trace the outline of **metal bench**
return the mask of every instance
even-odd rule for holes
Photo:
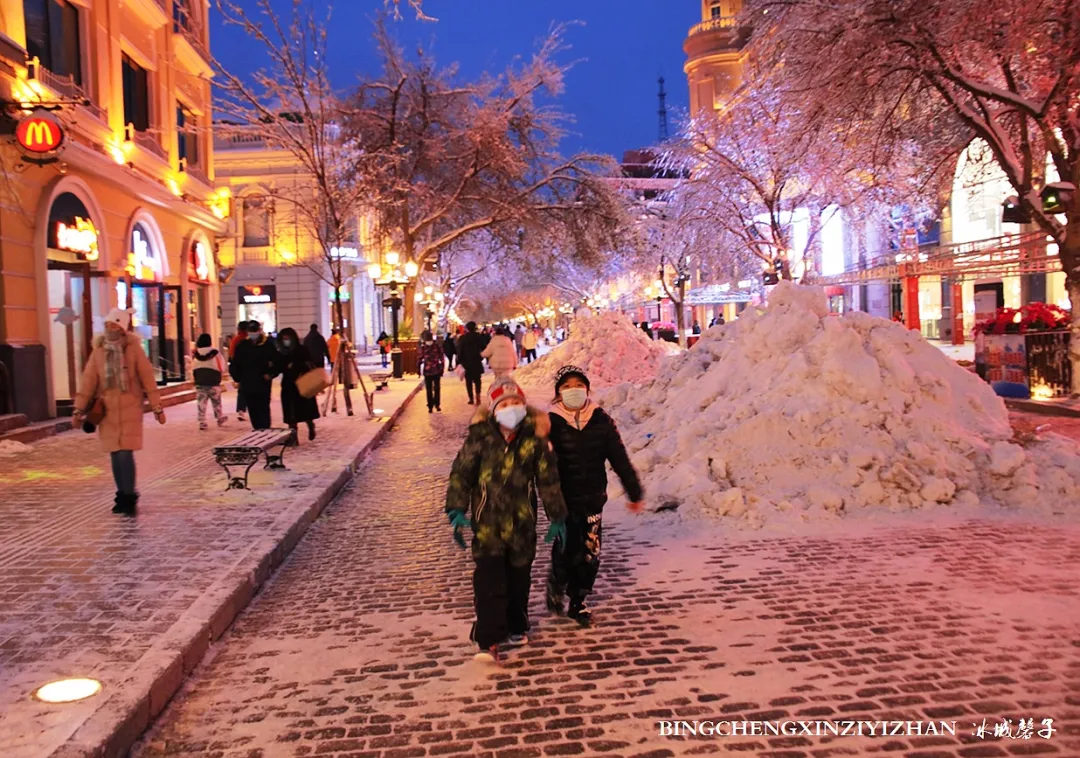
[[[368,376],[373,382],[375,390],[386,389],[388,386],[389,381],[392,377],[392,373],[373,373],[368,375]]]
[[[283,457],[285,449],[294,441],[294,432],[290,429],[268,429],[266,430],[253,430],[213,449],[216,462],[223,468],[229,481],[227,489],[248,489],[248,475],[252,467],[258,462],[260,457],[265,457],[265,469],[284,469]],[[229,468],[244,466],[245,470],[242,477],[234,474]],[[270,452],[273,448],[281,446],[276,455]]]

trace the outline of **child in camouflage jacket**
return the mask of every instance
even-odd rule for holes
[[[529,626],[527,609],[531,579],[531,569],[536,550],[537,495],[551,523],[547,542],[565,533],[566,506],[562,494],[554,455],[545,439],[537,435],[535,419],[527,413],[523,391],[511,380],[503,378],[492,387],[490,395],[490,415],[474,421],[452,467],[445,509],[460,541],[460,528],[470,524],[467,514],[471,511],[473,538],[475,623],[470,637],[480,647],[479,657],[497,661],[500,643],[524,644]]]

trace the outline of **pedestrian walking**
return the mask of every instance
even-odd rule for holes
[[[377,342],[379,349],[381,360],[381,364],[384,369],[388,367],[388,357],[392,349],[392,341],[385,331],[381,331]]]
[[[104,334],[94,338],[92,351],[86,362],[74,400],[73,425],[83,427],[86,432],[94,430],[89,423],[83,424],[89,415],[95,422],[99,439],[104,451],[109,454],[116,490],[112,512],[129,516],[136,515],[139,496],[136,489],[136,472],[134,452],[143,448],[143,404],[145,395],[159,424],[167,423],[153,369],[137,337],[129,332],[131,312],[113,308],[106,316]]]
[[[449,331],[447,331],[443,344],[443,349],[448,361],[448,370],[453,370],[455,358],[457,354],[455,338],[453,334]]]
[[[537,347],[539,343],[538,328],[534,328],[527,331],[523,338],[522,345],[524,352],[524,356],[527,362],[530,363],[537,359]]]
[[[557,459],[562,490],[568,513],[565,535],[555,541],[552,550],[552,563],[547,582],[546,605],[553,613],[562,614],[564,596],[569,595],[568,616],[587,626],[591,620],[591,613],[586,604],[586,598],[592,591],[599,567],[602,538],[602,513],[607,500],[607,479],[606,464],[610,463],[625,489],[629,510],[639,513],[642,509],[643,489],[613,420],[590,399],[590,383],[583,369],[575,366],[565,366],[556,373],[555,390],[556,398],[550,412],[551,428],[549,438]]]
[[[418,352],[418,365],[424,378],[426,391],[427,405],[429,414],[436,410],[441,412],[441,379],[444,372],[445,358],[442,347],[436,343],[431,332],[426,329],[421,336],[421,345]]]
[[[327,343],[327,354],[332,367],[336,365],[342,341],[341,330],[333,327],[331,336]]]
[[[197,396],[197,418],[200,430],[207,431],[206,410],[208,402],[211,404],[218,426],[224,425],[227,420],[222,408],[222,380],[226,370],[226,364],[221,352],[212,346],[212,337],[204,332],[198,337],[193,355],[193,369],[192,374]]]
[[[295,330],[291,328],[285,328],[279,332],[277,338],[279,354],[278,369],[281,376],[281,404],[283,421],[293,432],[293,444],[299,445],[298,425],[303,422],[307,426],[309,442],[316,438],[316,430],[314,421],[320,417],[316,397],[306,398],[301,395],[297,386],[297,380],[306,373],[322,366],[315,363],[306,347],[301,343]]]
[[[327,342],[323,336],[318,330],[318,325],[311,324],[308,332],[303,341],[303,346],[307,351],[314,365],[320,368],[324,367],[329,354]]]
[[[535,422],[528,414],[522,389],[506,377],[493,384],[489,400],[490,415],[470,425],[468,435],[452,466],[445,508],[459,545],[465,546],[462,529],[470,525],[473,531],[472,554],[475,565],[473,579],[476,619],[469,638],[479,647],[478,660],[499,660],[500,644],[512,646],[526,643],[530,626],[527,611],[533,561],[536,553],[537,493],[551,523],[545,541],[565,538],[566,507],[560,487],[557,465],[549,445],[537,434]]]
[[[236,333],[232,338],[228,347],[228,355],[230,362],[236,354],[238,346],[248,339],[248,321],[242,321],[238,323]],[[247,409],[243,393],[239,391],[239,386],[237,383],[237,393],[236,410],[237,420],[241,422],[246,421],[245,414]]]
[[[244,396],[251,424],[253,429],[269,429],[271,425],[271,412],[270,408],[272,379],[278,374],[278,353],[274,344],[262,331],[261,324],[257,321],[248,321],[248,339],[238,345],[235,355],[231,358],[229,366],[230,376],[241,385],[239,390]]]
[[[702,329],[698,321],[695,320],[692,325],[692,335],[700,336],[702,332]]]
[[[526,332],[524,325],[519,324],[513,335],[513,339],[515,346],[516,354],[520,360],[524,360],[525,354],[524,343],[524,339]]]
[[[488,363],[495,375],[496,379],[509,375],[518,365],[517,355],[514,343],[504,331],[493,336],[490,342],[481,354],[483,358],[487,359]]]
[[[650,339],[653,339],[653,335],[650,324],[647,320],[641,322],[641,328]]]
[[[484,372],[483,359],[482,355],[485,345],[483,336],[477,332],[477,326],[475,322],[468,322],[465,327],[465,334],[458,339],[457,350],[459,368],[463,370],[468,393],[469,405],[482,403],[482,376]]]

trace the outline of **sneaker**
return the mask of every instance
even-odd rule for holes
[[[474,401],[471,399],[468,400],[468,405],[474,405]]]
[[[528,635],[523,633],[521,634],[511,634],[507,639],[505,644],[510,647],[517,647],[525,645],[528,643]]]
[[[499,660],[499,649],[497,644],[491,646],[488,648],[482,648],[475,654],[474,659],[479,662],[492,663],[497,663]]]
[[[441,406],[437,406],[436,409],[437,412],[441,413],[442,411]]]
[[[572,599],[567,614],[569,618],[573,619],[583,626],[588,626],[591,622],[591,612],[587,607],[584,599]]]
[[[219,427],[223,426],[228,422],[228,418],[224,416],[216,420]]]
[[[433,409],[432,407],[428,407],[428,411],[430,415],[431,414],[433,413]]]
[[[200,423],[198,428],[202,431],[204,431],[208,430],[208,425],[205,423]]]

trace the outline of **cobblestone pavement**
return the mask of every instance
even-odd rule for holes
[[[309,508],[384,425],[361,414],[349,419],[343,413],[317,422],[318,438],[286,452],[287,471],[264,471],[261,464],[251,470],[251,492],[225,490],[226,481],[210,450],[251,427],[232,418],[224,428],[198,431],[194,402],[167,409],[168,424],[161,426],[145,416],[145,449],[136,454],[141,499],[136,520],[110,514],[114,490],[108,459],[95,437],[76,430],[39,442],[18,456],[0,458],[0,710],[0,744],[5,758],[47,755],[104,706],[108,696],[138,691],[132,677],[161,661],[161,640],[188,623],[210,623],[197,612],[214,607],[211,601],[231,572],[239,570],[250,556],[274,546],[295,525],[297,509]],[[32,689],[55,678],[90,675],[105,682],[103,695],[76,705],[46,706],[28,698]],[[414,380],[378,394],[379,404],[392,412],[416,385]],[[235,394],[225,397],[225,409],[235,410]],[[273,416],[280,421],[280,404],[274,399]]]
[[[1080,755],[1080,627],[1077,609],[1080,530],[1074,525],[997,519],[921,528],[911,519],[898,526],[846,525],[819,536],[672,535],[662,516],[634,517],[610,505],[593,629],[545,615],[540,590],[546,559],[534,566],[533,629],[528,647],[511,651],[500,667],[474,662],[467,638],[471,609],[470,560],[454,546],[441,509],[447,470],[468,416],[460,384],[447,383],[446,415],[429,416],[417,402],[343,495],[331,505],[265,589],[221,640],[135,751],[136,756],[337,756],[341,758],[399,758],[452,755],[515,758],[580,755],[652,757],[736,752],[778,758],[872,755],[984,758],[1045,753],[1070,758]],[[852,719],[956,722],[956,735],[871,737],[663,737],[658,722],[668,720]],[[1051,739],[994,739],[992,726],[1003,718],[1053,720]],[[971,734],[984,717],[991,728],[987,739]]]

